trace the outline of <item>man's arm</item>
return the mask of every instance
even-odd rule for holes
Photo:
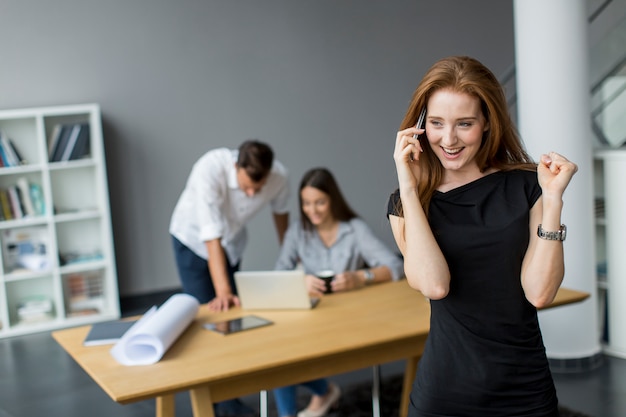
[[[216,294],[215,298],[208,303],[209,309],[215,311],[227,311],[231,305],[239,306],[239,299],[234,295],[229,282],[228,269],[226,255],[221,245],[220,237],[205,242],[209,258],[208,263],[208,267]]]
[[[273,216],[276,229],[280,244],[282,245],[284,238],[284,236],[289,224],[289,213],[279,214],[273,212]]]

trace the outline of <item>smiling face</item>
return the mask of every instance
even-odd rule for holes
[[[475,158],[481,146],[483,133],[490,128],[482,113],[479,99],[464,93],[460,93],[447,89],[436,91],[428,100],[427,111],[426,133],[430,147],[438,158],[446,171],[453,171],[474,173],[479,170]]]
[[[309,186],[305,186],[301,191],[302,210],[312,224],[316,227],[332,223],[334,220],[331,211],[331,203],[329,195],[316,188]]]

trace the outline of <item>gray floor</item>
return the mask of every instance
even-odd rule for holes
[[[113,402],[57,344],[48,332],[0,340],[0,417],[36,417],[40,416],[89,417],[113,416],[120,417],[155,417],[154,401],[150,400],[123,406]],[[569,374],[554,374],[558,395],[562,405],[595,417],[626,417],[626,360],[607,356],[600,367],[588,372]],[[371,380],[372,373],[370,369],[358,371],[331,377],[342,386],[355,382]],[[192,416],[188,394],[178,394],[176,401],[177,417]],[[403,370],[404,362],[395,362],[381,366],[381,377],[398,374]],[[243,398],[244,402],[255,408],[259,406],[259,395],[251,395]],[[270,415],[275,415],[272,398],[270,394]]]

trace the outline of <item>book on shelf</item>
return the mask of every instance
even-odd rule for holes
[[[2,240],[5,271],[10,272],[15,272],[21,270],[39,271],[48,270],[51,266],[48,252],[50,235],[46,227],[36,226],[26,227],[14,228],[2,230]]]
[[[7,220],[20,219],[24,217],[28,217],[44,215],[45,207],[42,188],[39,184],[30,183],[26,177],[20,177],[16,180],[16,184],[0,189],[0,220]]]
[[[59,123],[54,126],[52,131],[48,139],[48,160],[51,161],[57,147],[60,138],[63,134],[63,130],[65,127],[65,125]]]
[[[61,161],[65,161],[69,160],[69,157],[74,147],[82,129],[80,124],[73,124],[72,128],[67,141],[61,155],[59,159]]]
[[[61,158],[62,161],[75,160],[83,157],[88,148],[90,132],[89,131],[89,124],[85,123],[74,125],[71,135]]]
[[[100,273],[93,271],[83,272],[72,273],[64,277],[64,288],[68,314],[70,316],[90,314],[98,314],[104,307],[104,291],[105,293],[103,278]]]
[[[9,151],[16,159],[16,166],[19,165],[23,165],[27,164],[27,162],[23,157],[21,153],[20,153],[15,145],[15,144],[11,139],[7,137],[6,140],[8,145]]]
[[[31,198],[30,186],[27,179],[24,177],[19,177],[16,182],[17,184],[17,188],[19,192],[19,196],[23,205],[25,214],[28,216],[33,216],[37,214],[34,207],[33,202]]]
[[[80,273],[73,273],[65,277],[69,297],[70,301],[78,301],[103,296],[103,284],[101,275],[95,272],[82,272]]]
[[[43,192],[41,185],[34,183],[30,183],[29,188],[30,196],[33,206],[36,215],[45,215],[45,206]]]
[[[72,124],[55,125],[49,141],[49,162],[55,162],[79,159],[85,156],[89,153],[90,129],[89,123],[74,123]]]
[[[59,254],[60,264],[65,265],[81,263],[97,261],[105,258],[101,251],[96,250],[94,251],[86,251],[64,252]]]
[[[18,191],[17,186],[13,185],[7,188],[8,192],[9,201],[10,203],[13,216],[14,219],[20,219],[24,217],[24,214]]]
[[[53,147],[52,153],[49,157],[49,162],[55,162],[59,161],[68,142],[71,134],[73,130],[73,125],[64,125],[60,131],[60,135],[56,141],[54,148]]]
[[[2,188],[1,190],[0,188],[0,204],[2,211],[4,220],[9,220],[13,219],[13,217],[10,200],[9,201],[8,191],[6,188]]]
[[[52,320],[54,317],[54,305],[51,299],[43,296],[34,296],[25,298],[20,301],[17,306],[17,316],[20,323],[31,323]]]
[[[8,157],[0,141],[0,161],[2,162],[2,166],[5,167],[11,167],[11,165],[8,159]]]
[[[0,131],[0,154],[2,158],[3,166],[8,167],[15,167],[26,163],[21,154],[17,149],[11,139],[4,133]]]

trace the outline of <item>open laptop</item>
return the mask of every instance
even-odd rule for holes
[[[274,270],[270,271],[236,271],[234,277],[242,308],[246,310],[271,310],[294,309],[311,309],[317,305],[319,298],[310,297],[307,290],[305,280],[305,274],[303,270]]]

